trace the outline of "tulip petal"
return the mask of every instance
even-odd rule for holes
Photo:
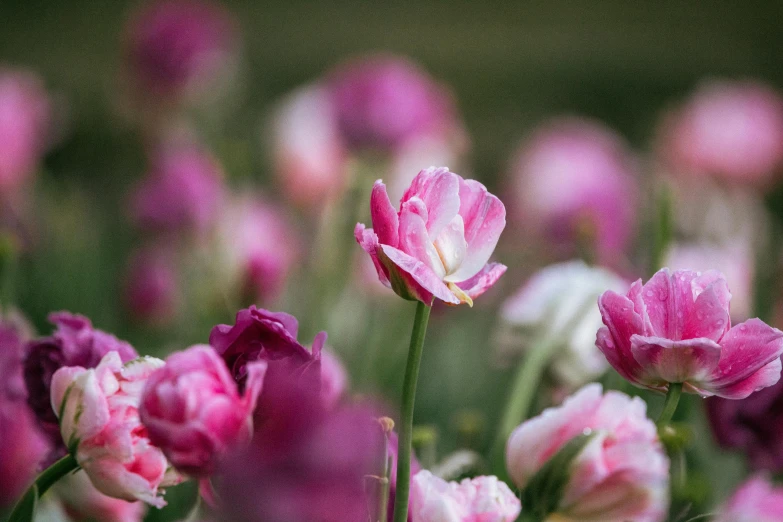
[[[658,337],[645,337],[638,335],[632,335],[631,340],[633,358],[644,368],[645,379],[661,385],[668,383],[699,382],[707,378],[717,366],[721,356],[721,347],[713,341],[705,338],[674,341]]]
[[[394,247],[398,247],[398,234],[399,222],[397,212],[391,203],[385,186],[381,180],[377,180],[372,190],[370,208],[373,227],[380,243],[389,245]]]
[[[484,185],[474,180],[464,180],[460,178],[459,194],[460,204],[459,213],[464,222],[464,236],[467,243],[467,253],[458,271],[451,275],[450,281],[459,282],[471,278],[483,268],[486,264],[495,248],[506,223],[506,211],[502,202],[495,196],[487,192]]]
[[[783,332],[769,326],[756,317],[731,328],[720,342],[722,349],[720,362],[709,384],[711,389],[718,389],[734,385],[748,378],[763,367],[777,359],[783,354]]]
[[[596,344],[608,361],[624,378],[635,384],[642,384],[639,380],[644,372],[642,366],[632,357],[630,337],[635,334],[641,334],[645,328],[642,319],[634,310],[633,303],[626,297],[611,291],[606,291],[598,300],[599,307],[605,327],[598,330]]]
[[[394,266],[403,278],[402,282],[413,297],[427,304],[431,304],[433,296],[447,303],[460,304],[460,302],[431,268],[420,261],[397,249],[386,245],[381,245],[380,248],[384,255]]]
[[[444,280],[448,282],[456,282],[465,279],[455,275],[462,271],[462,266],[466,256],[468,246],[464,236],[464,225],[461,216],[457,215],[442,231],[438,237],[434,240],[434,245],[445,272]]]
[[[686,339],[705,338],[717,341],[727,332],[730,326],[729,307],[730,296],[725,279],[718,272],[711,271],[693,280],[692,284],[694,291],[700,292],[693,305],[692,309],[684,318],[682,337]]]
[[[490,263],[485,265],[483,269],[477,274],[471,278],[458,284],[458,285],[472,300],[481,295],[494,285],[497,281],[506,271],[507,267],[499,263]]]
[[[269,364],[265,361],[256,361],[246,364],[247,374],[247,379],[243,398],[248,413],[255,409],[258,397],[262,389],[265,375]],[[224,364],[222,368],[226,368]]]
[[[710,385],[705,387],[707,392],[711,392],[720,397],[727,399],[743,399],[747,397],[751,394],[763,389],[774,385],[780,380],[782,364],[780,359],[776,358],[752,374],[747,378],[736,383],[718,388],[714,388]]]
[[[387,271],[379,259],[377,252],[380,245],[378,238],[372,229],[366,229],[364,224],[357,223],[354,233],[356,240],[360,245],[371,257],[380,281],[387,287],[391,287]]]
[[[399,231],[399,249],[403,252],[425,264],[441,279],[445,276],[446,270],[434,245],[427,231],[425,220],[418,212],[416,206],[412,201],[404,203],[400,214]]]
[[[404,194],[400,204],[403,205],[413,197],[418,197],[423,201],[428,212],[426,228],[431,237],[436,238],[441,231],[458,213],[460,208],[459,177],[444,167],[432,167],[420,171]]]

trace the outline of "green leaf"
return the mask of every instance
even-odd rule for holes
[[[16,506],[8,522],[32,522],[35,515],[38,498],[38,489],[36,485],[33,485],[19,501]]]
[[[191,480],[173,487],[167,488],[164,496],[167,504],[163,509],[150,508],[143,522],[166,522],[186,520],[193,510],[199,497],[197,481]]]
[[[543,520],[551,513],[555,512],[559,504],[570,476],[572,462],[581,452],[593,437],[594,433],[579,435],[563,446],[532,478],[522,492],[521,498],[523,509],[526,514],[525,520]]]

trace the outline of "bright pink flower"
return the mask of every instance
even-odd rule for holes
[[[38,470],[40,464],[50,450],[50,444],[46,436],[40,430],[32,413],[26,403],[22,400],[10,400],[4,397],[0,397],[0,444],[2,448],[0,452],[0,508],[12,505],[32,482]]]
[[[193,230],[198,233],[204,233],[212,226],[216,219],[224,190],[222,179],[222,172],[216,161],[206,152],[193,145],[185,144],[167,144],[159,151],[153,160],[152,169],[137,187],[131,199],[131,216],[135,224],[141,228],[158,231],[172,231]]]
[[[403,196],[398,213],[392,206],[383,183],[376,181],[371,198],[371,213],[374,229],[365,229],[364,224],[357,224],[355,234],[357,241],[372,258],[381,282],[405,299],[418,300],[430,305],[435,297],[449,304],[469,303],[490,288],[507,269],[504,265],[488,262],[505,224],[505,208],[500,200],[488,192],[482,184],[473,180],[466,180],[444,168],[431,167],[419,173]]]
[[[283,291],[289,272],[298,260],[300,247],[297,232],[288,221],[282,209],[259,197],[249,196],[242,196],[231,201],[228,207],[221,214],[219,226],[220,258],[220,265],[232,287],[237,288],[241,295],[247,296],[250,301],[270,302],[279,297]]]
[[[570,464],[567,470],[569,477],[555,512],[565,519],[596,522],[658,522],[663,520],[668,510],[668,476],[669,462],[658,438],[655,424],[646,417],[646,404],[641,400],[612,390],[603,394],[600,384],[589,384],[569,398],[559,407],[546,409],[541,415],[525,422],[515,429],[508,440],[506,452],[507,469],[514,483],[520,488],[524,488],[535,474],[568,442],[581,434],[592,434],[592,438]]]
[[[659,139],[661,154],[677,174],[701,176],[709,175],[736,182],[757,185],[766,185],[778,174],[783,166],[783,100],[778,93],[765,84],[751,81],[735,82],[725,81],[713,81],[700,86],[684,106],[664,119]]]
[[[581,246],[592,247],[603,262],[612,263],[623,252],[634,234],[636,213],[636,167],[632,152],[621,137],[599,122],[575,118],[561,118],[550,122],[537,130],[522,146],[512,162],[513,218],[531,235],[545,235],[549,245],[554,244],[569,255]]]
[[[53,487],[53,491],[61,502],[70,520],[98,520],[102,522],[141,522],[146,512],[146,505],[140,501],[132,502],[107,496],[97,490],[83,470],[62,478]]]
[[[746,481],[732,496],[713,522],[780,522],[783,518],[783,488],[774,486],[767,480],[761,476],[757,476]]]
[[[481,476],[456,482],[448,482],[433,475],[428,471],[422,470],[413,477],[411,488],[411,500],[412,522],[514,522],[521,511],[520,501],[504,482],[493,476]]]
[[[142,392],[139,414],[153,444],[161,449],[174,467],[184,473],[194,476],[209,476],[214,470],[217,463],[229,448],[249,441],[252,433],[252,416],[268,364],[262,360],[246,365],[247,377],[243,395],[239,394],[237,385],[222,359],[211,346],[197,345],[168,357],[165,366],[151,375]]]
[[[52,407],[58,414],[63,440],[98,490],[109,496],[130,501],[141,500],[158,507],[166,505],[164,499],[158,496],[161,487],[177,483],[181,479],[175,474],[167,473],[169,465],[162,451],[151,444],[138,413],[139,401],[143,386],[150,375],[165,364],[161,360],[149,357],[138,358],[123,365],[118,352],[109,352],[93,370],[80,367],[65,367],[58,370],[52,378]]]
[[[154,245],[137,250],[130,258],[125,283],[125,303],[131,314],[137,319],[152,324],[165,324],[171,321],[176,314],[179,295],[177,268],[173,253],[168,248]]]
[[[669,383],[683,383],[685,391],[706,396],[715,395],[731,399],[740,399],[779,381],[781,370],[780,356],[783,352],[783,333],[758,319],[751,319],[732,328],[729,313],[730,294],[724,275],[714,270],[703,273],[681,270],[672,273],[665,267],[644,284],[638,279],[625,296],[607,290],[599,299],[599,306],[605,326],[598,331],[596,343],[611,365],[625,378],[637,386],[666,391]]]
[[[39,78],[32,73],[0,68],[0,193],[20,186],[35,170],[45,150],[49,136],[50,102]]]
[[[229,13],[219,4],[196,0],[169,0],[151,4],[135,15],[128,27],[125,48],[126,59],[130,76],[141,98],[149,95],[169,97],[200,93],[208,86],[214,83],[233,63],[237,45],[235,34],[235,24]]]
[[[350,147],[361,149],[368,148],[386,151],[395,149],[422,136],[445,134],[453,124],[455,111],[450,93],[446,88],[438,84],[414,64],[404,59],[388,56],[373,56],[350,61],[338,67],[331,75],[329,86],[335,105],[339,128]]]

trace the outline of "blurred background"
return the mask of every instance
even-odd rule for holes
[[[643,2],[409,2],[393,4],[346,2],[56,2],[6,0],[0,4],[0,173],[4,309],[18,308],[42,336],[52,331],[47,314],[63,309],[89,317],[95,326],[130,342],[141,353],[160,355],[206,340],[215,323],[232,323],[236,310],[251,304],[296,315],[303,343],[327,329],[330,349],[342,360],[353,392],[378,395],[395,409],[414,306],[382,287],[352,234],[356,221],[369,223],[369,191],[375,179],[384,178],[395,201],[418,170],[436,164],[481,181],[507,205],[509,223],[494,257],[510,267],[503,280],[471,309],[436,307],[423,361],[417,406],[420,456],[433,462],[462,447],[486,454],[516,366],[529,341],[563,322],[518,291],[538,269],[575,258],[612,272],[604,288],[649,276],[662,265],[727,273],[737,322],[756,315],[781,328],[778,313],[783,150],[783,26],[783,4],[772,2],[649,3]],[[697,426],[673,507],[705,512],[725,497],[751,467],[783,470],[783,454],[758,427],[748,428],[769,452],[748,460],[748,443],[717,443],[725,426],[711,432],[702,399],[688,395],[677,416]],[[659,397],[631,388],[596,359],[594,319],[571,344],[571,356],[547,368],[530,414],[541,410],[592,379],[647,399],[654,415],[663,404]],[[768,419],[777,409],[777,394],[763,406]],[[571,264],[552,273],[570,273]]]

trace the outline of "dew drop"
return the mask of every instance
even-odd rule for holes
[[[743,324],[739,328],[740,331],[745,332],[747,330],[747,326]]]
[[[652,297],[654,296],[654,292],[651,290],[647,290],[646,292],[646,296],[648,297]]]
[[[614,344],[612,340],[608,339],[606,339],[605,342],[606,347],[611,349],[612,348],[614,347]]]
[[[718,328],[722,327],[724,323],[724,320],[722,319],[718,319],[714,324],[715,327]]]
[[[588,427],[583,429],[582,432],[583,435],[588,436],[592,433],[592,429]]]

